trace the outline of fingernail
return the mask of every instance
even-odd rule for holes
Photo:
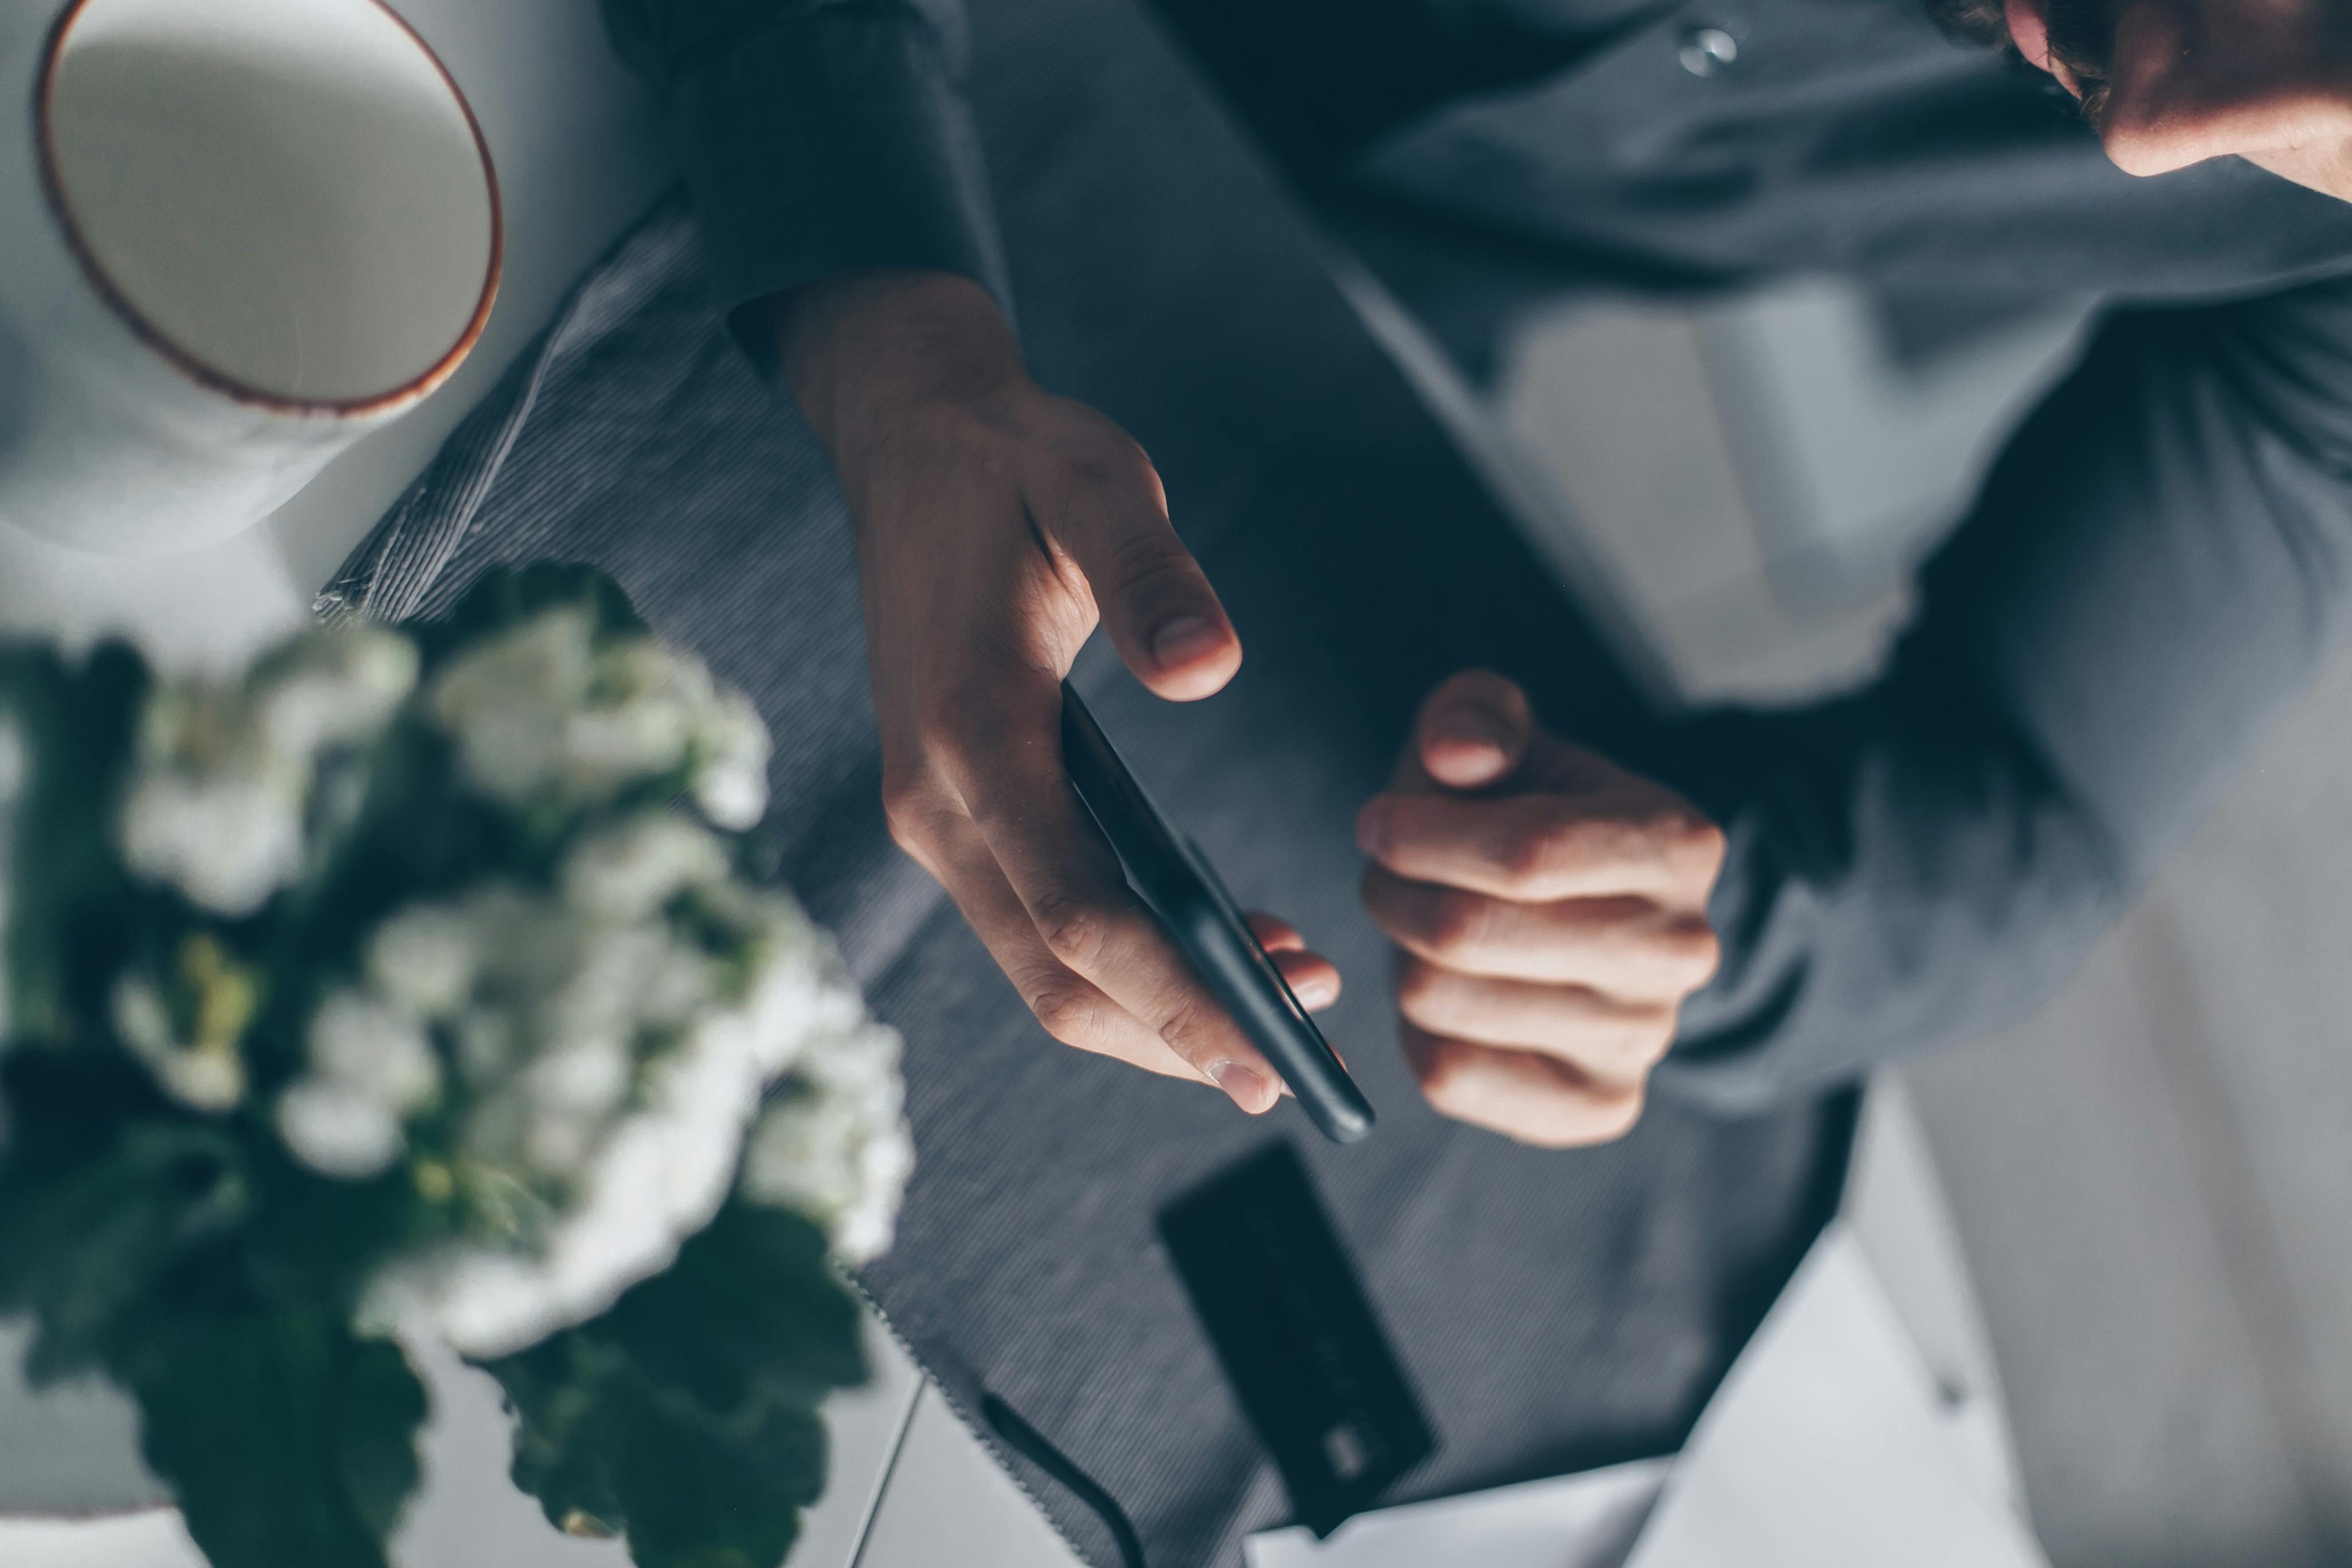
[[[1183,616],[1167,622],[1157,630],[1152,640],[1153,656],[1163,668],[1181,668],[1212,651],[1223,638],[1219,627],[1207,618],[1195,616]]]
[[[1483,709],[1465,707],[1450,710],[1439,716],[1433,723],[1433,736],[1437,739],[1468,744],[1491,746],[1500,751],[1507,749],[1508,738],[1503,721],[1497,716]]]
[[[1214,1063],[1209,1069],[1210,1078],[1242,1109],[1254,1114],[1268,1106],[1275,1096],[1268,1093],[1269,1086],[1265,1075],[1246,1064],[1233,1059]]]
[[[1356,840],[1360,851],[1368,857],[1378,858],[1385,848],[1387,831],[1386,813],[1380,802],[1368,803],[1360,812],[1356,826]]]

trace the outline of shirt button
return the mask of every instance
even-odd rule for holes
[[[1738,57],[1738,44],[1732,35],[1721,27],[1710,26],[1694,26],[1683,29],[1678,48],[1678,59],[1684,69],[1695,77],[1711,77],[1732,66]]]

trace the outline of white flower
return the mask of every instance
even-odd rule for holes
[[[356,626],[305,634],[274,652],[256,672],[254,680],[263,725],[273,745],[284,751],[310,755],[328,746],[368,739],[381,731],[415,687],[419,663],[415,645],[401,635],[380,628]]]
[[[426,1019],[444,1019],[460,1010],[470,994],[480,964],[479,934],[464,916],[444,907],[420,906],[401,911],[381,924],[367,943],[365,965],[368,980],[376,992]]]
[[[604,1127],[591,1118],[551,1113],[543,1110],[532,1111],[528,1125],[522,1129],[522,1151],[530,1164],[541,1173],[568,1178],[576,1176],[593,1153]]]
[[[729,871],[727,853],[714,835],[676,812],[647,812],[582,840],[566,854],[560,880],[572,903],[600,917],[633,922],[656,914],[686,889],[720,881]]]
[[[902,1113],[903,1089],[897,1069],[901,1043],[893,1030],[871,1023],[852,1031],[808,1042],[795,1068],[799,1082],[767,1109],[747,1142],[741,1181],[746,1195],[759,1202],[796,1210],[825,1228],[836,1254],[852,1265],[868,1261],[889,1247],[897,1211],[914,1162],[911,1136]]]
[[[458,742],[462,766],[478,785],[497,798],[518,804],[551,788],[591,800],[681,767],[703,714],[715,701],[706,669],[645,636],[624,638],[598,650],[586,611],[561,607],[542,614],[454,660],[433,682],[432,712]]]
[[[689,734],[689,715],[676,707],[652,702],[638,702],[617,708],[592,710],[575,716],[564,731],[564,765],[569,782],[577,792],[593,797],[603,796],[615,788],[676,769],[683,761]]]
[[[428,700],[432,714],[458,744],[461,765],[478,786],[497,798],[519,802],[550,784],[561,771],[566,722],[587,698],[591,674],[592,625],[585,610],[560,609],[545,613],[452,660],[433,680]]]
[[[740,1013],[766,1073],[772,1079],[793,1067],[804,1043],[814,1037],[851,1029],[865,1017],[862,998],[830,933],[816,926],[791,898],[731,881],[703,889],[697,897],[702,911],[730,929],[751,960],[752,973]]]
[[[192,1043],[179,1038],[162,994],[146,979],[127,975],[118,980],[110,997],[110,1020],[123,1046],[147,1067],[165,1093],[193,1109],[215,1113],[233,1109],[243,1100],[247,1087],[246,1065],[231,1041]]]
[[[136,872],[173,885],[197,904],[231,918],[250,915],[300,872],[303,849],[303,795],[308,777],[291,768],[271,767],[204,778],[175,773],[148,773],[132,786],[121,826],[125,861]]]
[[[739,693],[719,689],[702,662],[639,634],[596,646],[591,619],[584,610],[559,607],[543,613],[459,657],[435,678],[429,710],[457,744],[461,765],[478,788],[512,805],[549,793],[580,801],[606,800],[621,790],[688,769],[687,785],[700,810],[720,826],[741,830],[755,824],[765,810],[770,738],[754,708]]]
[[[416,653],[408,639],[388,631],[359,628],[301,637],[271,654],[243,683],[186,678],[160,683],[146,703],[120,829],[124,859],[134,872],[169,883],[201,906],[235,918],[252,914],[302,870],[306,814],[320,749],[373,736],[389,721],[415,682]]]
[[[404,1118],[435,1104],[442,1089],[441,1066],[421,1025],[407,1012],[354,990],[331,994],[312,1017],[307,1035],[310,1072],[282,1093],[277,1107],[277,1125],[297,1158],[323,1174],[345,1180],[379,1175],[405,1151]]]
[[[275,1117],[279,1132],[297,1157],[312,1169],[331,1177],[356,1180],[381,1174],[399,1158],[406,1144],[400,1117],[385,1102],[349,1085],[316,1078],[299,1080],[279,1096]]]
[[[617,1038],[593,1037],[574,1040],[536,1061],[521,1079],[525,1091],[537,1110],[562,1116],[601,1120],[619,1109],[629,1094],[635,1074],[630,1050]]]
[[[649,1077],[643,1109],[619,1121],[583,1164],[578,1193],[536,1254],[499,1247],[464,1246],[391,1268],[371,1291],[370,1321],[397,1322],[421,1311],[464,1353],[479,1358],[510,1353],[604,1310],[629,1286],[668,1267],[683,1240],[710,1222],[726,1195],[743,1131],[759,1090],[757,1072],[722,1027],[706,1030],[657,1063]]]
[[[573,720],[569,737],[574,768],[590,787],[626,782],[668,772],[680,765],[714,697],[709,673],[698,662],[639,636],[616,642],[599,654],[594,667],[594,705]]]
[[[458,1025],[467,1072],[514,1074],[470,1105],[461,1134],[469,1158],[570,1178],[570,1196],[533,1251],[504,1237],[463,1243],[392,1266],[373,1282],[367,1318],[391,1325],[420,1318],[470,1356],[505,1355],[606,1309],[626,1288],[668,1266],[683,1240],[707,1225],[726,1198],[764,1088],[815,1038],[853,1033],[863,1008],[830,941],[786,899],[721,881],[695,894],[739,934],[752,965],[751,983],[732,1004],[720,1001],[708,960],[691,952],[659,920],[617,927],[583,926],[573,906],[541,904],[519,916],[499,964],[522,951],[553,952],[550,931],[569,931],[573,969],[541,993],[519,993],[513,1032],[484,1025],[476,1007]],[[889,1148],[866,1139],[859,1187],[841,1207],[849,1246],[874,1242],[875,1191],[888,1190],[878,1224],[885,1231],[896,1192]],[[637,1058],[621,1044],[660,1019],[646,976],[698,972],[695,1005],[675,1022],[675,1041]],[[894,1126],[896,1079],[887,1052],[871,1045],[862,1054],[842,1051],[839,1077],[869,1083],[861,1113],[866,1121]]]
[[[773,747],[769,731],[753,705],[738,691],[721,691],[705,718],[700,735],[700,757],[690,787],[698,806],[718,826],[741,831],[756,826],[766,811],[768,801],[767,766]]]
[[[406,1013],[359,993],[346,990],[329,995],[313,1016],[308,1033],[309,1058],[312,1074],[380,1102],[398,1117],[423,1110],[434,1103],[441,1091],[441,1066],[423,1028]]]
[[[645,1028],[666,1030],[686,1024],[714,1000],[718,981],[709,958],[676,940],[665,921],[578,932],[574,968],[540,1005],[539,1029],[551,1047],[600,1034],[633,1037]]]
[[[301,869],[304,807],[311,776],[309,754],[274,748],[256,724],[247,694],[241,688],[190,679],[163,683],[150,696],[141,721],[135,759],[120,827],[124,858],[132,871],[174,885],[196,903],[231,917],[250,914]]]

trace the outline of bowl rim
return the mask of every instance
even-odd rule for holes
[[[390,20],[431,65],[463,117],[479,164],[489,209],[489,245],[484,280],[469,319],[455,342],[425,369],[388,390],[351,398],[314,398],[270,391],[222,371],[171,338],[130,300],[102,266],[77,218],[63,186],[55,139],[55,99],[59,68],[72,31],[94,0],[68,0],[52,23],[42,50],[33,104],[36,160],[43,196],[82,274],[110,310],[146,346],[197,385],[244,405],[280,415],[355,420],[421,401],[448,379],[477,345],[494,307],[502,277],[505,244],[503,200],[491,153],[474,109],[446,64],[415,27],[386,0],[362,0]]]

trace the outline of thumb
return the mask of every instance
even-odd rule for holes
[[[1438,784],[1460,790],[1494,784],[1517,769],[1535,732],[1531,710],[1524,693],[1508,679],[1490,671],[1472,670],[1450,678],[1424,700],[1415,728],[1415,749],[1423,769]]]
[[[1212,695],[1228,682],[1241,663],[1241,644],[1205,574],[1177,535],[1170,521],[1160,479],[1140,448],[1123,437],[1124,461],[1076,465],[1063,477],[1063,505],[1054,510],[1053,534],[1085,575],[1104,626],[1127,666],[1147,688],[1164,700],[1189,700]]]

